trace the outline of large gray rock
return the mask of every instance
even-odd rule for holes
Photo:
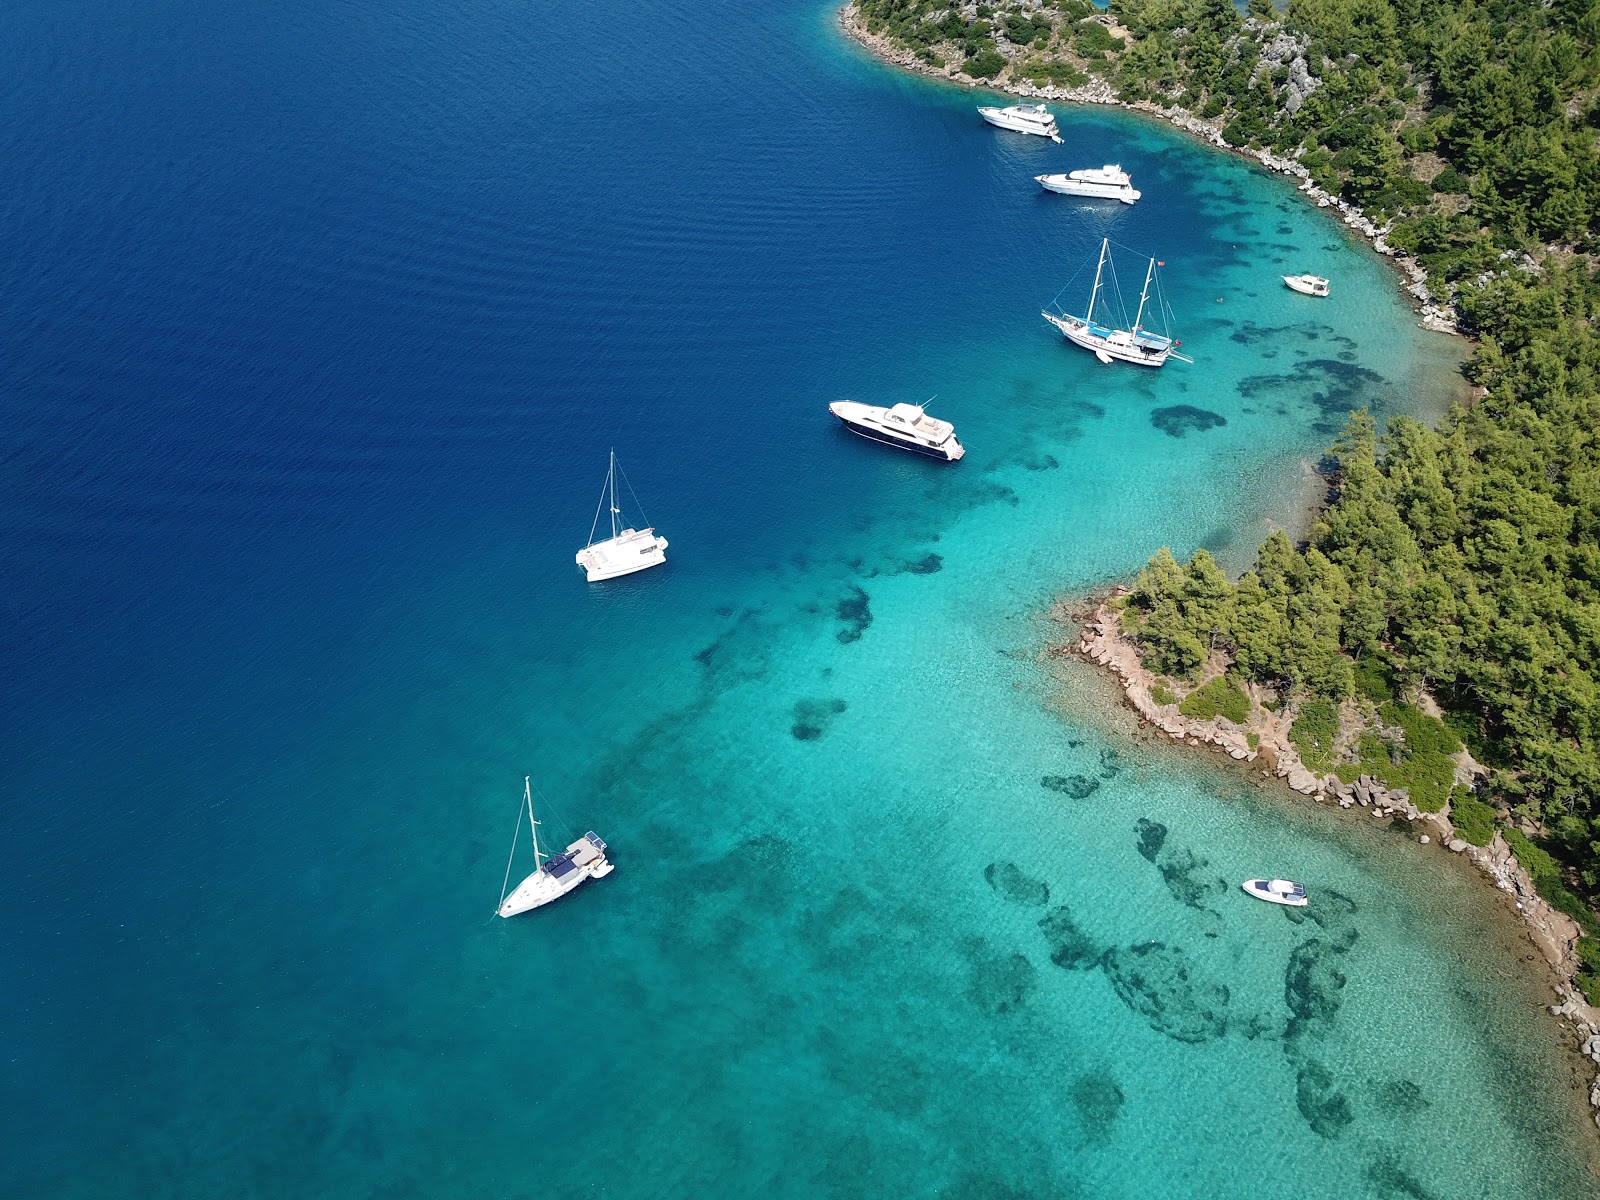
[[[1303,767],[1298,766],[1291,769],[1288,775],[1288,784],[1290,788],[1298,792],[1309,795],[1320,790],[1320,782],[1317,777]]]

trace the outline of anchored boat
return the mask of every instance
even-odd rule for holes
[[[622,514],[615,492],[615,479],[619,469],[613,450],[606,480],[586,547],[576,553],[576,564],[585,568],[587,581],[594,582],[636,572],[664,563],[668,541],[649,527],[639,531],[627,526],[619,529],[619,519]],[[597,543],[594,539],[601,507],[607,506],[609,497],[611,537]]]
[[[1045,190],[1071,196],[1117,200],[1130,205],[1140,199],[1142,193],[1131,186],[1131,177],[1116,164],[1108,164],[1100,168],[1076,170],[1063,174],[1036,175],[1035,179]]]
[[[1054,117],[1043,103],[1031,106],[1017,105],[1005,107],[979,107],[978,111],[985,121],[997,127],[1012,131],[1048,137],[1057,144],[1061,142]]]
[[[570,844],[562,855],[542,856],[536,832],[541,823],[534,818],[531,800],[531,777],[525,777],[525,803],[520,812],[497,914],[505,919],[547,904],[566,895],[589,878],[603,878],[615,868],[605,857],[606,843],[591,831]],[[531,825],[536,869],[508,894],[506,890],[515,854],[522,816],[525,811]]]
[[[1120,318],[1125,321],[1109,250],[1109,240],[1104,238],[1086,313],[1082,316],[1045,309],[1041,315],[1073,343],[1094,353],[1101,362],[1123,361],[1151,367],[1162,367],[1170,357],[1192,364],[1192,359],[1176,350],[1182,343],[1163,333],[1159,334],[1146,329],[1143,323],[1148,312],[1155,314],[1165,327],[1166,302],[1161,298],[1157,269],[1161,264],[1154,257],[1150,259],[1135,318],[1128,328],[1113,327],[1094,320],[1097,304],[1104,315],[1109,304],[1118,309]],[[1109,268],[1112,296],[1103,298]],[[1052,302],[1052,308],[1058,307],[1060,292]],[[1152,287],[1156,290],[1155,303],[1151,304]]]
[[[829,410],[852,432],[867,439],[949,462],[955,462],[965,455],[964,447],[958,442],[952,423],[926,416],[925,407],[901,403],[888,408],[868,405],[852,401],[837,401],[829,404]]]
[[[1267,902],[1287,906],[1300,907],[1308,905],[1308,898],[1304,885],[1291,881],[1279,879],[1251,879],[1243,882],[1241,886],[1245,892]]]
[[[1298,276],[1283,276],[1283,280],[1288,287],[1297,292],[1311,296],[1326,297],[1330,294],[1330,283],[1328,279],[1308,274],[1303,274]]]

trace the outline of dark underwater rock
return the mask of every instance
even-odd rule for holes
[[[1113,1079],[1105,1075],[1084,1075],[1074,1082],[1070,1092],[1071,1099],[1081,1121],[1092,1138],[1103,1141],[1120,1115],[1126,1099],[1123,1092]]]
[[[1285,1000],[1293,1016],[1296,1027],[1311,1022],[1329,1023],[1334,1019],[1342,1003],[1341,993],[1348,979],[1337,967],[1337,961],[1349,948],[1336,942],[1313,938],[1299,945],[1291,952],[1289,964],[1285,974]]]
[[[1322,1064],[1313,1060],[1303,1060],[1296,1070],[1296,1104],[1301,1114],[1315,1133],[1324,1138],[1334,1138],[1353,1122],[1354,1116],[1347,1097],[1335,1087],[1331,1074]]]
[[[1372,1164],[1367,1168],[1366,1177],[1377,1195],[1387,1200],[1433,1200],[1434,1194],[1426,1189],[1422,1183],[1392,1160],[1386,1159]]]
[[[1135,825],[1138,836],[1137,848],[1142,857],[1153,864],[1161,850],[1168,834],[1168,828],[1163,824],[1141,817]]]
[[[983,1012],[990,1015],[1002,1015],[1021,1009],[1037,987],[1038,971],[1025,955],[1015,952],[997,951],[984,938],[974,937],[965,940],[962,949],[968,961],[969,976],[968,997]]]
[[[1181,438],[1191,431],[1200,432],[1227,425],[1227,420],[1221,414],[1190,405],[1175,405],[1156,409],[1150,415],[1151,424],[1170,437]]]
[[[1049,899],[1049,888],[1045,882],[1028,876],[1016,864],[1009,862],[995,862],[984,869],[984,878],[995,892],[1012,903],[1034,906],[1047,904]]]
[[[848,706],[846,700],[835,698],[825,699],[803,699],[795,703],[793,710],[795,722],[791,729],[792,736],[798,740],[809,741],[818,739],[825,733],[835,717],[844,712]]]
[[[1098,964],[1103,950],[1076,923],[1066,905],[1058,905],[1043,916],[1037,924],[1046,938],[1052,963],[1066,970],[1087,969]]]
[[[867,628],[872,624],[873,618],[870,608],[870,598],[868,593],[858,586],[852,586],[850,595],[840,600],[836,606],[836,615],[846,626],[835,634],[841,643],[848,644],[860,639]]]
[[[1200,1043],[1222,1037],[1226,1032],[1230,994],[1227,986],[1200,976],[1181,949],[1154,942],[1139,946],[1109,950],[1102,962],[1118,998],[1146,1019],[1153,1029],[1181,1042]]]
[[[1156,864],[1165,884],[1173,897],[1186,906],[1210,912],[1205,902],[1211,897],[1224,893],[1228,887],[1227,882],[1219,877],[1208,877],[1201,874],[1209,865],[1209,860],[1198,856],[1186,848],[1167,850],[1158,856]]]
[[[1073,799],[1083,799],[1094,793],[1100,786],[1100,781],[1081,775],[1070,775],[1066,776],[1048,775],[1041,778],[1041,786],[1066,795]]]
[[[906,570],[910,573],[918,575],[927,575],[935,573],[942,569],[942,556],[935,553],[929,553],[922,558],[906,564]]]

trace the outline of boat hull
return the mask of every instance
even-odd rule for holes
[[[1116,341],[1096,333],[1087,324],[1067,320],[1046,311],[1043,316],[1062,333],[1068,341],[1095,354],[1103,360],[1115,360],[1148,367],[1162,367],[1172,354],[1172,346],[1151,347],[1132,340]]]
[[[841,424],[851,432],[870,441],[944,462],[956,462],[964,455],[964,449],[953,436],[944,445],[934,446],[899,438],[875,427],[834,412]]]
[[[1083,198],[1114,200],[1131,205],[1138,201],[1142,194],[1139,190],[1129,187],[1117,187],[1103,184],[1085,183],[1058,176],[1037,176],[1036,180],[1045,190],[1059,194]]]
[[[1304,295],[1322,298],[1328,297],[1329,291],[1326,285],[1319,287],[1309,283],[1298,277],[1283,277],[1284,282],[1288,288]]]
[[[1262,880],[1246,880],[1241,885],[1241,889],[1254,898],[1270,903],[1291,907],[1305,907],[1308,903],[1308,898],[1304,895],[1285,894],[1271,891],[1266,885],[1268,881]]]
[[[986,122],[995,127],[1009,131],[1046,137],[1059,143],[1061,139],[1053,118],[1048,125],[1041,125],[1037,123],[1021,122],[1005,115],[1003,110],[979,108],[979,113]]]
[[[576,564],[585,569],[587,582],[595,582],[619,577],[664,564],[668,540],[655,534],[652,530],[628,531],[616,538],[595,544],[579,551],[575,557]]]

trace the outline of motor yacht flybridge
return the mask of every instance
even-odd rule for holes
[[[924,406],[900,403],[887,408],[868,405],[852,401],[837,401],[829,404],[829,410],[852,432],[867,439],[952,463],[963,457],[965,448],[958,441],[952,424],[926,416]]]
[[[609,579],[643,570],[664,563],[668,540],[656,534],[653,528],[638,530],[625,526],[619,530],[619,519],[622,513],[617,501],[615,482],[619,469],[614,451],[610,454],[610,465],[587,545],[576,554],[576,564],[585,568],[587,581],[592,582]],[[594,540],[600,509],[609,506],[612,537],[598,542]]]
[[[588,879],[605,877],[615,869],[605,856],[606,843],[591,831],[571,843],[563,854],[544,856],[540,849],[537,833],[540,822],[534,819],[531,798],[531,777],[525,777],[525,798],[519,817],[497,914],[502,917],[510,917],[547,904],[566,895]],[[530,821],[534,846],[535,870],[513,890],[506,892],[524,811]]]
[[[1141,198],[1141,192],[1131,186],[1131,177],[1116,164],[1108,164],[1100,168],[1076,170],[1063,174],[1036,175],[1035,180],[1046,190],[1071,196],[1117,200],[1131,205]]]
[[[1044,104],[1031,105],[1016,105],[1005,107],[979,107],[978,111],[985,121],[997,127],[1011,131],[1048,137],[1054,142],[1061,143],[1054,116]]]
[[[1073,343],[1094,353],[1101,362],[1123,361],[1151,367],[1161,367],[1170,357],[1185,362],[1194,361],[1176,350],[1180,342],[1166,335],[1149,331],[1143,324],[1147,313],[1155,315],[1165,327],[1166,304],[1160,295],[1157,268],[1162,265],[1154,258],[1150,258],[1134,322],[1126,328],[1108,326],[1095,320],[1096,307],[1104,314],[1109,307],[1117,309],[1120,320],[1126,321],[1110,259],[1109,240],[1104,238],[1086,313],[1082,317],[1055,310],[1060,294],[1041,315]],[[1153,286],[1157,292],[1153,305],[1150,298]],[[1109,283],[1110,295],[1104,294]]]

